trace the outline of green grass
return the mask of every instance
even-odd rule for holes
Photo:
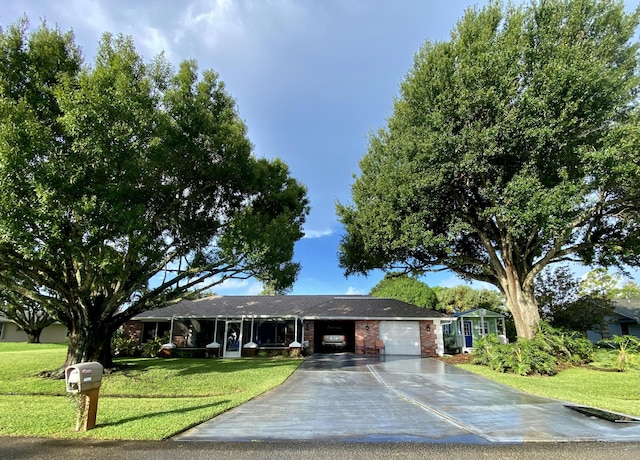
[[[524,377],[513,374],[500,373],[483,366],[468,364],[458,364],[459,367],[489,379],[512,387],[530,394],[551,398],[634,416],[640,416],[640,370],[632,369],[625,372],[610,372],[595,370],[583,367],[573,367],[560,371],[557,375],[550,377]]]
[[[104,376],[99,398],[96,428],[86,432],[75,432],[77,397],[66,394],[64,380],[48,380],[36,376],[39,372],[57,367],[64,361],[67,346],[46,344],[13,344],[0,344],[0,436],[41,436],[59,438],[77,438],[158,440],[167,438],[245,402],[283,383],[302,361],[298,359],[238,359],[234,360],[200,359],[125,359],[115,360],[121,370]]]

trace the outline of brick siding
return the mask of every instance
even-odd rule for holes
[[[437,357],[436,346],[436,334],[434,322],[431,320],[426,321],[420,321],[420,332],[421,354],[422,357]]]

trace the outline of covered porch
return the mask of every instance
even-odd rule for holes
[[[211,357],[236,358],[247,356],[272,356],[276,354],[299,355],[302,350],[303,336],[303,321],[297,316],[279,317],[242,316],[190,317],[173,316],[170,320],[142,321],[141,343],[156,337],[170,337],[162,346],[163,351],[168,354],[178,351],[200,354]]]
[[[468,353],[472,351],[475,341],[490,334],[495,334],[503,344],[508,342],[506,333],[505,318],[503,314],[482,308],[452,314],[452,320],[448,324],[443,322],[443,335],[445,346],[445,350],[451,353]]]

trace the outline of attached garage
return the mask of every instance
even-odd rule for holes
[[[418,321],[381,321],[379,334],[381,339],[384,341],[386,353],[396,355],[404,355],[421,356],[420,328]]]
[[[355,349],[355,321],[338,321],[340,320],[324,321],[320,320],[315,322],[314,329],[314,336],[315,352],[325,353],[346,352],[353,352]],[[322,346],[322,338],[326,335],[344,335],[346,339],[346,344],[344,347],[340,347]]]

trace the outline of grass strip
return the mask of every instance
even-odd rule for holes
[[[66,350],[65,345],[0,344],[0,436],[24,436],[134,440],[161,440],[172,436],[241,404],[283,383],[303,360],[282,358],[266,359],[235,359],[231,360],[207,359],[116,359],[119,371],[104,375],[99,400],[96,428],[87,432],[75,432],[78,397],[66,394],[64,381],[43,379],[37,376],[40,371],[52,369],[64,361]]]
[[[640,416],[640,371],[633,369],[623,372],[608,372],[580,367],[573,367],[560,371],[557,375],[549,377],[524,377],[513,374],[502,373],[494,371],[484,366],[468,364],[458,364],[459,367],[489,379],[512,387],[529,394],[546,397],[602,409],[633,416]]]

